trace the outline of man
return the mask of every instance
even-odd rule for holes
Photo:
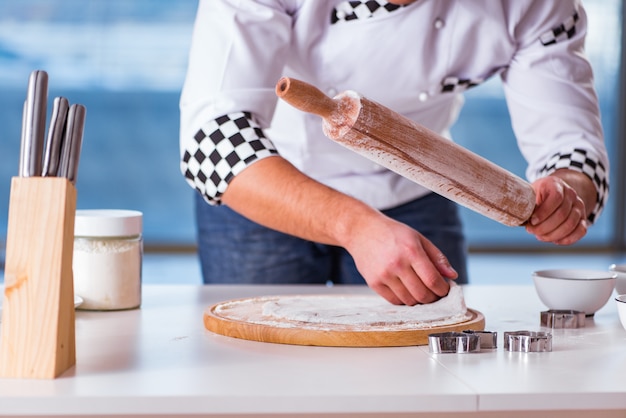
[[[581,4],[573,0],[553,2],[524,0],[494,1],[350,1],[264,0],[250,1],[209,0],[200,2],[194,32],[187,76],[181,99],[181,169],[190,184],[199,192],[197,212],[199,250],[205,282],[290,283],[336,282],[341,283],[365,283],[393,304],[429,303],[447,294],[450,279],[467,282],[465,241],[455,204],[323,137],[320,118],[299,111],[276,99],[274,85],[283,74],[317,86],[330,96],[350,88],[447,137],[462,105],[462,92],[497,74],[502,79],[518,146],[529,164],[527,175],[537,195],[536,208],[526,229],[540,240],[566,246],[580,240],[601,211],[607,195],[608,165],[591,68],[583,53],[587,18]]]

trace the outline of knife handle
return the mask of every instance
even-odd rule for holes
[[[69,103],[67,99],[63,97],[56,97],[53,103],[53,107],[44,156],[43,165],[43,176],[56,176],[58,172],[62,143],[69,107]]]
[[[37,70],[32,72],[29,78],[28,89],[25,109],[26,113],[24,118],[22,138],[24,142],[20,162],[20,176],[26,177],[35,176],[40,176],[42,173],[42,161],[45,133],[46,112],[47,108],[48,80],[48,76],[46,72],[41,70]]]
[[[86,109],[83,105],[77,104],[73,104],[69,109],[65,134],[61,150],[61,156],[58,175],[60,177],[64,177],[74,184],[76,183],[78,165],[82,144]]]
[[[20,146],[20,157],[19,161],[18,174],[20,177],[24,177],[28,175],[28,162],[26,149],[29,144],[27,143],[26,136],[27,113],[28,103],[28,99],[26,99],[23,104],[22,123],[21,137]]]

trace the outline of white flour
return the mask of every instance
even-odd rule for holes
[[[346,91],[334,97],[337,108],[331,115],[323,120],[322,128],[325,135],[330,139],[337,140],[346,135],[350,130],[358,119],[361,108],[361,96],[357,93],[353,91]]]

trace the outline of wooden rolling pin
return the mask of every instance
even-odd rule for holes
[[[512,173],[409,119],[350,90],[331,98],[312,85],[292,78],[282,77],[276,85],[276,94],[291,105],[303,111],[321,116],[323,120],[323,130],[326,136],[365,157],[451,200],[505,225],[516,226],[524,224],[530,217],[535,206],[535,194],[530,184]]]

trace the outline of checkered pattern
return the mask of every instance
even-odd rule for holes
[[[331,25],[343,21],[361,20],[388,13],[403,7],[404,6],[392,4],[384,0],[358,0],[354,1],[345,1],[337,5],[333,10],[331,14]]]
[[[580,149],[575,149],[570,153],[563,154],[559,153],[552,156],[546,165],[539,171],[540,177],[546,176],[561,168],[565,168],[581,172],[588,176],[593,182],[596,187],[597,193],[597,202],[595,207],[589,217],[589,221],[593,223],[604,207],[608,194],[608,174],[603,164],[589,157],[586,150]]]
[[[212,205],[218,205],[230,181],[246,167],[254,161],[272,155],[276,155],[277,151],[273,144],[265,136],[263,132],[253,120],[249,112],[238,112],[222,116],[204,125],[196,134],[188,146],[184,151],[181,163],[181,169],[188,183],[202,194],[205,200]]]
[[[452,92],[457,93],[462,92],[470,88],[479,85],[485,81],[482,79],[461,79],[457,77],[446,77],[441,83],[442,87],[440,92]]]
[[[540,37],[541,43],[545,46],[556,44],[558,42],[572,38],[576,33],[576,24],[579,20],[579,16],[578,12],[573,12],[575,13],[571,16],[564,22],[560,25],[554,28]]]

